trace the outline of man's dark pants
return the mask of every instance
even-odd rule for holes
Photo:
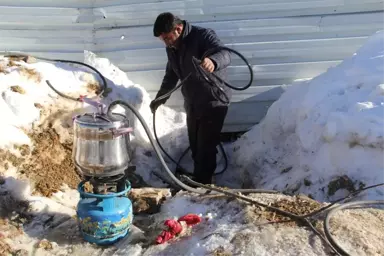
[[[220,142],[220,135],[226,115],[228,110],[228,106],[221,106],[210,109],[202,116],[197,116],[192,113],[187,113],[187,124],[189,140],[190,145],[194,162],[194,171],[195,181],[205,184],[212,184],[212,177],[216,168],[216,163],[217,147]]]

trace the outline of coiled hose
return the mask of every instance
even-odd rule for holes
[[[199,187],[200,189],[193,188],[187,185],[175,177],[165,162],[161,154],[159,146],[156,144],[145,121],[139,112],[130,104],[120,100],[118,100],[111,103],[107,109],[107,113],[113,120],[112,110],[115,105],[123,105],[132,111],[137,117],[144,128],[160,162],[172,180],[182,188],[188,191],[200,194],[206,194],[214,192],[243,200],[252,204],[258,205],[277,213],[288,217],[293,221],[297,221],[304,224],[314,232],[325,244],[329,246],[336,255],[342,255],[349,256],[350,254],[337,243],[330,233],[330,220],[337,210],[338,211],[353,206],[357,206],[379,204],[384,204],[383,200],[366,201],[341,204],[340,206],[335,207],[336,204],[344,201],[353,199],[363,191],[384,185],[384,183],[378,184],[363,188],[352,193],[346,197],[338,200],[324,207],[304,215],[298,215],[257,201],[249,197],[244,196],[238,193],[273,193],[275,194],[280,192],[272,190],[254,189],[225,189],[206,185],[198,183],[190,179],[186,176],[182,176],[186,181],[192,185]],[[61,62],[66,63],[73,63],[86,66],[93,70],[102,78],[103,84],[102,89],[99,95],[108,87],[105,79],[99,71],[84,63],[74,61],[60,60],[55,60],[44,58],[40,58],[29,55],[17,53],[19,54],[9,55],[4,57],[26,57],[30,56],[40,60]],[[327,215],[324,222],[325,237],[312,225],[312,218],[329,209],[332,209]],[[61,96],[68,99],[81,102],[81,98],[73,98],[61,93],[57,90],[47,81],[47,84],[56,92]]]
[[[369,205],[384,205],[384,200],[373,200],[369,201],[358,201],[345,203],[333,208],[328,213],[325,218],[323,223],[324,227],[324,231],[325,235],[330,243],[343,255],[350,255],[336,240],[332,235],[330,231],[330,221],[332,217],[336,214],[336,212],[340,211],[344,209],[351,208],[355,206],[359,207]]]
[[[245,63],[250,73],[250,77],[248,83],[243,87],[238,87],[234,86],[222,79],[214,73],[210,73],[200,66],[201,62],[200,60],[194,57],[192,58],[192,62],[195,69],[195,73],[199,76],[204,78],[205,81],[211,86],[210,89],[213,95],[216,99],[222,103],[227,104],[231,103],[228,97],[223,89],[219,84],[223,84],[228,87],[235,90],[240,91],[248,89],[252,85],[253,79],[253,70],[247,59],[243,55],[237,51],[228,47],[221,46],[211,49],[210,49],[203,54],[202,59],[206,58],[219,51],[225,50],[226,51],[231,52],[240,57]],[[157,135],[156,128],[156,110],[153,114],[153,129],[156,140],[160,148],[163,152],[176,166],[176,173],[179,172],[187,175],[192,174],[180,165],[181,160],[187,153],[190,149],[190,146],[183,152],[178,161],[174,160],[166,151],[162,146]],[[171,96],[171,94],[177,90],[184,85],[187,80],[191,77],[192,73],[189,73],[175,88],[164,94],[153,100],[155,102],[162,100]],[[213,174],[214,176],[219,175],[225,172],[228,167],[228,158],[223,146],[220,142],[219,147],[221,152],[224,158],[224,166],[222,170],[218,172]]]

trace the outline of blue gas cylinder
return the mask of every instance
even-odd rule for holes
[[[126,236],[129,232],[133,218],[132,203],[126,195],[131,188],[130,182],[126,180],[126,185],[124,190],[118,193],[102,194],[98,194],[88,193],[84,191],[84,180],[78,185],[78,190],[80,194],[80,200],[77,205],[77,222],[80,231],[84,239],[89,242],[100,245],[109,245],[114,243]]]

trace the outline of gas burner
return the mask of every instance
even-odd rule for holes
[[[87,180],[92,180],[93,182],[102,183],[117,182],[122,179],[124,178],[125,174],[117,174],[119,175],[109,176],[101,177],[97,177],[91,176],[93,177],[87,176],[86,177]]]
[[[93,188],[93,193],[96,194],[102,194],[117,193],[122,191],[125,190],[125,183],[127,179],[126,180],[125,174],[114,175],[116,176],[106,177],[92,177],[86,176],[84,180],[89,181]]]

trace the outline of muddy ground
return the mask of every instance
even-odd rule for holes
[[[74,189],[80,181],[79,175],[77,173],[71,157],[72,149],[72,143],[61,143],[59,135],[52,129],[47,128],[39,132],[37,132],[28,134],[32,141],[34,146],[32,149],[28,145],[24,145],[14,148],[19,150],[20,156],[17,155],[9,151],[1,150],[0,153],[1,165],[6,170],[11,166],[16,167],[18,170],[21,176],[25,176],[31,180],[36,193],[49,197],[60,189],[64,183]]]

